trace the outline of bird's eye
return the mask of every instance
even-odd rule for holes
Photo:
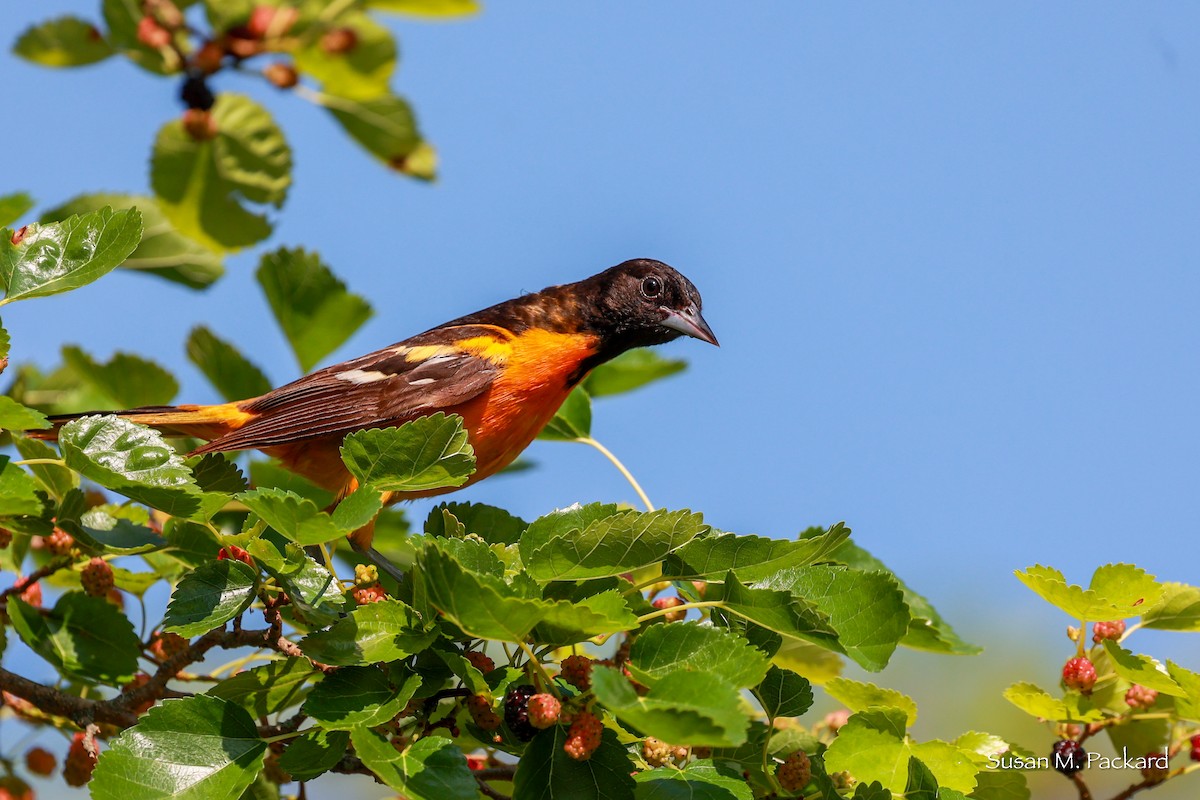
[[[658,297],[662,290],[662,282],[657,277],[649,276],[644,279],[642,283],[642,292],[646,297],[651,298]]]

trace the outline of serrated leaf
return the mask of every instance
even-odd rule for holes
[[[439,413],[415,419],[397,428],[370,429],[351,434],[344,439],[341,449],[342,459],[361,485],[369,485],[384,491],[410,492],[460,486],[468,480],[475,467],[475,458],[460,416]]]
[[[622,394],[684,371],[687,367],[687,362],[679,359],[666,359],[649,349],[639,348],[627,352],[608,362],[595,367],[583,382],[583,387],[592,398]]]
[[[346,604],[347,599],[337,578],[305,552],[300,545],[285,540],[278,536],[268,535],[251,540],[246,548],[284,588],[292,602],[293,607],[313,626],[320,627],[327,625],[339,618]]]
[[[837,631],[838,643],[847,655],[868,670],[879,671],[885,666],[898,643],[908,630],[909,613],[901,592],[894,579],[886,573],[866,572],[844,567],[813,566],[781,570],[757,585],[775,589],[784,589],[813,604],[828,617],[832,628]]]
[[[142,232],[142,218],[137,209],[114,210],[105,208],[99,211],[72,217],[57,223],[34,223],[27,226],[25,235],[18,244],[13,244],[7,231],[0,235],[0,280],[6,291],[6,297],[0,301],[0,305],[16,300],[47,296],[76,289],[94,281],[121,264],[137,248]]]
[[[407,160],[417,151],[422,141],[412,109],[406,100],[389,93],[367,98],[351,98],[325,93],[317,96],[317,102],[329,111],[349,136],[372,155],[391,168],[403,171]]]
[[[78,475],[67,467],[51,464],[30,464],[29,469],[41,485],[55,498],[61,500],[67,492],[79,485]],[[14,445],[24,460],[45,459],[59,459],[59,454],[55,448],[42,441],[15,435],[12,440]]]
[[[222,625],[244,611],[254,599],[258,573],[240,561],[227,559],[204,564],[183,577],[172,594],[163,625],[164,629],[189,638],[205,633]]]
[[[736,688],[746,688],[760,684],[767,672],[770,657],[749,644],[745,639],[728,630],[688,622],[649,626],[634,639],[627,665],[635,678],[644,685],[653,686],[660,678],[679,670],[708,672],[724,680]]]
[[[538,435],[538,439],[554,441],[576,441],[590,438],[592,418],[591,400],[585,389],[581,386],[575,388],[568,396],[554,416]]]
[[[259,368],[249,361],[231,344],[219,338],[204,326],[197,326],[190,332],[187,342],[187,354],[190,361],[197,366],[222,397],[230,402],[258,396],[269,392],[272,388],[269,381]]]
[[[166,123],[158,133],[151,159],[151,183],[162,212],[180,233],[217,252],[237,250],[267,238],[272,229],[266,217],[248,210],[242,203],[249,202],[282,206],[291,182],[291,153],[283,134],[267,111],[248,97],[222,93],[211,111],[218,131],[215,139],[198,142],[190,136],[179,119]]]
[[[252,485],[257,488],[274,488],[292,492],[313,501],[320,509],[330,505],[334,499],[333,494],[319,487],[302,477],[281,467],[278,462],[257,460],[250,463],[249,474]]]
[[[797,717],[803,715],[812,705],[814,698],[810,682],[800,675],[772,666],[754,692],[767,716],[772,719],[780,717]]]
[[[118,352],[105,364],[98,363],[79,347],[69,345],[62,348],[63,360],[78,377],[109,398],[120,408],[130,408],[168,404],[178,392],[179,387],[175,378],[166,370],[154,362],[129,353]]]
[[[51,611],[36,609],[15,597],[9,597],[7,607],[14,628],[23,642],[66,676],[88,683],[99,681],[115,686],[131,680],[137,670],[137,660],[140,644],[131,622],[114,606],[101,598],[94,598],[79,592],[70,592],[61,596]]]
[[[27,407],[15,401],[11,397],[0,395],[0,430],[11,431],[40,430],[50,428],[51,424],[41,412]]]
[[[0,227],[10,225],[18,220],[34,207],[34,199],[26,193],[21,192],[0,196]],[[0,355],[7,356],[7,350]]]
[[[735,747],[745,741],[749,719],[735,687],[708,673],[680,671],[664,675],[646,695],[640,696],[629,681],[619,670],[606,667],[595,667],[592,673],[592,690],[598,701],[623,722],[650,736],[674,743],[699,746]]]
[[[1143,612],[1143,627],[1157,629],[1195,632],[1200,631],[1200,588],[1180,583],[1164,583],[1162,597]]]
[[[837,639],[837,634],[830,624],[828,618],[811,604],[799,599],[789,592],[744,587],[731,572],[726,577],[722,598],[723,609],[736,616],[784,636],[804,639],[838,652],[842,651]]]
[[[351,532],[363,527],[372,522],[383,507],[383,496],[379,491],[367,485],[356,490],[339,502],[331,515],[334,525],[344,532]]]
[[[136,726],[120,733],[102,753],[89,787],[94,800],[129,800],[135,798],[150,800],[201,800],[205,798],[236,797],[251,784],[261,769],[267,743],[259,737],[254,721],[244,709],[215,697],[197,695],[186,699],[167,699],[142,717]]]
[[[556,510],[533,521],[522,535],[519,542],[521,556],[523,561],[528,559],[538,549],[553,539],[578,533],[600,520],[621,513],[615,504],[592,503],[587,505],[575,504],[566,508]]]
[[[514,778],[513,800],[559,800],[564,797],[573,800],[633,800],[635,784],[631,774],[637,771],[624,745],[619,742],[615,732],[607,727],[603,732],[600,745],[588,761],[574,761],[563,749],[567,736],[567,728],[555,726],[537,735],[526,747],[518,764]]]
[[[319,677],[316,671],[307,660],[294,657],[271,662],[234,675],[222,681],[207,691],[208,695],[220,698],[244,708],[257,718],[278,713],[296,704],[304,695],[304,686],[311,679]]]
[[[354,728],[350,734],[356,753],[366,766],[385,784],[411,800],[476,800],[480,791],[462,752],[454,742],[440,737],[425,737],[398,751],[386,737],[365,728]]]
[[[299,645],[306,655],[319,662],[336,666],[357,665],[402,660],[423,650],[437,638],[437,630],[427,630],[427,625],[411,607],[397,600],[385,600],[356,607],[350,615],[340,620],[328,629],[309,634]]]
[[[816,684],[821,685],[840,675],[844,665],[842,657],[836,653],[808,642],[795,639],[785,639],[772,657],[772,662],[781,668],[795,672]]]
[[[358,727],[370,727],[388,722],[399,713],[413,696],[421,683],[421,676],[402,670],[393,670],[396,680],[391,680],[385,671],[373,666],[351,666],[342,668],[328,675],[314,687],[302,707],[302,712],[315,720],[323,729],[352,730]]]
[[[968,796],[973,800],[1028,800],[1031,796],[1024,773],[1018,770],[985,770],[978,771],[976,776],[977,784],[975,790]]]
[[[1073,696],[1068,695],[1072,702],[1057,699],[1030,682],[1018,682],[1004,691],[1003,696],[1016,707],[1037,718],[1060,722],[1091,722],[1101,720],[1104,716],[1099,710],[1092,708],[1091,704],[1077,694]]]
[[[908,785],[909,759],[915,756],[930,770],[939,785],[958,792],[969,793],[974,790],[976,768],[969,757],[953,745],[936,740],[922,743],[914,743],[891,730],[881,730],[870,725],[864,714],[856,714],[838,731],[838,735],[825,752],[825,766],[830,772],[849,771],[862,783],[879,782],[884,788],[896,793],[904,792]]]
[[[210,453],[201,457],[191,465],[194,480],[201,489],[207,492],[218,492],[232,495],[246,490],[246,480],[237,465],[223,453]]]
[[[0,517],[35,516],[42,515],[43,504],[37,493],[37,485],[31,476],[22,469],[12,464],[9,456],[0,456]]]
[[[850,530],[838,522],[822,535],[797,541],[782,540],[756,536],[718,533],[693,540],[674,553],[668,561],[664,571],[667,576],[700,577],[722,575],[731,570],[743,581],[752,582],[764,579],[785,568],[807,566],[824,560],[848,538]]]
[[[1134,565],[1122,564],[1109,564],[1096,569],[1088,590],[1076,585],[1068,585],[1062,573],[1056,569],[1037,565],[1015,573],[1018,579],[1041,597],[1075,618],[1084,621],[1103,621],[1139,615],[1145,609],[1153,606],[1163,594],[1163,588],[1153,577]]]
[[[1117,674],[1129,681],[1171,696],[1181,697],[1187,695],[1164,669],[1159,669],[1157,661],[1148,656],[1135,654],[1121,647],[1113,640],[1104,640],[1103,645]]]
[[[84,20],[71,16],[64,16],[28,27],[19,37],[12,51],[28,61],[48,67],[73,67],[91,64],[105,59],[113,54],[113,50],[95,26]]]
[[[896,690],[879,687],[871,683],[855,681],[847,678],[836,678],[827,682],[823,689],[853,712],[882,707],[899,710],[906,715],[908,727],[913,724],[917,717],[917,705],[911,698]]]
[[[490,544],[500,544],[509,545],[517,542],[530,523],[503,509],[480,503],[449,502],[440,504],[431,509],[425,524],[425,533],[435,536],[449,535],[443,525],[444,519],[442,511],[447,511],[463,526],[464,532],[474,534]]]
[[[580,531],[554,537],[527,555],[522,551],[524,567],[530,576],[539,581],[587,579],[620,575],[660,561],[670,553],[708,530],[701,515],[685,510],[670,512],[661,509],[653,512],[624,512],[596,520]]]
[[[67,465],[85,477],[135,500],[175,515],[188,516],[199,511],[202,496],[183,460],[156,431],[111,415],[82,417],[67,423],[59,432],[60,447]]]
[[[319,510],[313,502],[292,493],[275,489],[257,489],[237,495],[237,499],[274,529],[288,539],[304,546],[323,544],[341,538],[346,533],[334,523],[330,515]]]
[[[313,38],[309,44],[293,52],[296,63],[302,73],[320,82],[327,93],[345,98],[369,99],[386,93],[397,62],[397,50],[395,41],[390,30],[376,22],[364,12],[352,11],[340,15],[337,22],[338,28],[349,29],[355,33],[356,45],[347,52],[329,52],[323,47],[320,37]]]
[[[337,765],[345,754],[350,741],[350,733],[346,731],[331,731],[317,728],[310,730],[293,740],[280,758],[279,766],[295,780],[306,781],[317,777]]]
[[[1167,660],[1168,675],[1185,691],[1186,697],[1175,698],[1175,712],[1180,718],[1200,723],[1200,675]]]
[[[282,248],[263,256],[256,275],[276,319],[290,344],[302,371],[306,372],[339,347],[373,315],[372,309],[365,299],[348,291],[346,287],[315,254],[301,249]]]
[[[84,546],[96,552],[117,555],[128,555],[144,553],[162,549],[168,545],[166,540],[152,529],[136,522],[121,514],[119,509],[102,506],[87,510],[77,517],[64,513],[68,504],[64,503],[56,519],[56,525],[71,534]]]
[[[753,795],[736,762],[706,759],[691,762],[682,770],[669,768],[640,771],[633,776],[637,784],[634,797],[638,800],[752,800]]]
[[[66,203],[41,214],[42,221],[60,220],[71,215],[96,211],[106,206],[125,208],[136,207],[143,216],[144,229],[141,242],[130,256],[119,266],[123,269],[140,271],[196,289],[205,289],[225,273],[221,256],[178,232],[160,209],[155,199],[147,196],[109,193],[95,193],[77,196]]]

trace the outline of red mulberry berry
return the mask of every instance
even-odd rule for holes
[[[591,674],[594,662],[589,658],[581,655],[572,655],[563,660],[561,667],[561,678],[581,691],[589,691],[591,683]]]
[[[488,757],[481,755],[468,755],[467,760],[468,768],[472,771],[480,771],[486,769],[488,765]]]
[[[1124,620],[1115,620],[1104,622],[1096,622],[1093,626],[1093,641],[1098,644],[1105,640],[1117,640],[1124,634],[1126,627]]]
[[[11,531],[0,527],[0,549],[4,549],[8,547],[12,541],[13,535]]]
[[[26,767],[31,773],[45,777],[50,776],[54,771],[57,765],[56,757],[49,751],[40,747],[34,747],[27,752],[25,758]]]
[[[46,549],[52,554],[56,556],[64,556],[68,555],[75,544],[73,537],[66,532],[56,527],[50,536],[44,538],[43,542]]]
[[[469,651],[463,655],[469,663],[476,669],[484,674],[494,671],[496,667],[493,659],[481,652],[477,651]]]
[[[1132,708],[1147,708],[1155,704],[1158,694],[1157,690],[1137,684],[1133,684],[1126,692],[1124,698],[1125,703]]]
[[[356,588],[351,592],[356,604],[361,605],[384,601],[388,598],[386,591],[379,584],[372,586]]]
[[[475,724],[483,730],[488,731],[494,730],[500,726],[501,720],[492,707],[490,700],[485,695],[477,694],[467,698],[466,703],[467,709]]]
[[[156,49],[165,47],[171,43],[171,33],[163,27],[153,17],[145,16],[139,20],[136,30],[136,38],[142,44],[148,47]]]
[[[105,597],[114,587],[114,574],[111,566],[101,558],[93,557],[84,567],[80,575],[82,587],[86,594],[95,597]]]
[[[528,702],[529,721],[535,728],[545,729],[555,725],[560,716],[561,704],[559,700],[551,694],[545,693],[540,693],[532,696]]]
[[[35,796],[33,790],[25,781],[14,775],[0,777],[0,800],[34,800]]]
[[[672,609],[676,607],[684,605],[684,601],[678,597],[656,598],[652,604],[656,609]],[[675,622],[682,621],[686,616],[686,610],[679,611],[669,611],[664,615],[664,619],[668,622]]]
[[[235,545],[231,545],[223,548],[218,551],[217,560],[237,560],[242,562],[253,568],[255,567],[255,563],[253,559],[247,551]]]
[[[358,44],[358,35],[354,29],[343,27],[328,31],[320,40],[320,46],[323,51],[329,54],[342,54],[352,51]]]
[[[1083,656],[1067,660],[1062,671],[1062,679],[1067,688],[1077,690],[1085,694],[1090,693],[1097,680],[1096,671],[1091,661]]]
[[[1087,753],[1078,742],[1071,740],[1058,740],[1052,747],[1052,762],[1054,769],[1065,775],[1071,775],[1083,769],[1087,761]]]
[[[34,582],[26,587],[19,595],[20,599],[31,606],[39,608],[42,606],[43,596],[41,586],[39,582]]]
[[[289,64],[283,63],[274,63],[267,66],[263,69],[263,75],[271,84],[280,89],[288,89],[296,86],[299,81],[299,75],[295,67]]]
[[[1162,782],[1167,778],[1169,770],[1169,756],[1165,753],[1160,751],[1147,753],[1144,757],[1145,766],[1141,770],[1141,774],[1146,781],[1151,784],[1156,784]]]
[[[150,652],[160,662],[164,662],[188,649],[189,645],[188,640],[173,632],[160,632],[154,638],[150,645]]]
[[[599,719],[593,714],[589,712],[584,712],[577,715],[568,732],[567,739],[563,747],[568,756],[577,761],[587,761],[599,746],[601,742],[603,727]]]
[[[793,753],[781,764],[776,769],[776,776],[781,787],[789,792],[796,793],[801,791],[811,778],[811,765],[809,757],[802,750]]]
[[[82,787],[90,781],[98,757],[94,750],[96,746],[94,738],[90,743],[90,749],[84,733],[80,732],[75,734],[69,747],[63,771],[64,780],[69,786]]]

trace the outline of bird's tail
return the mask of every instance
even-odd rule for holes
[[[56,441],[61,427],[72,420],[98,414],[112,414],[139,424],[150,426],[167,435],[193,437],[208,440],[214,439],[236,430],[255,416],[241,409],[237,402],[213,405],[192,405],[143,407],[121,411],[98,411],[52,416],[48,418],[54,427],[50,429],[27,432],[33,438]]]

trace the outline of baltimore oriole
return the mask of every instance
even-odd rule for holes
[[[593,368],[633,348],[661,344],[685,335],[716,345],[718,341],[701,314],[701,297],[693,284],[673,268],[653,259],[630,260],[579,282],[546,288],[459,318],[378,351],[319,370],[261,396],[223,404],[146,407],[114,413],[171,434],[208,440],[189,455],[256,449],[275,457],[288,469],[343,498],[358,487],[339,456],[344,436],[363,429],[395,426],[438,411],[461,415],[478,463],[466,486],[491,476],[512,462],[550,421],[570,392]],[[422,492],[386,494],[385,503],[455,491],[450,488]],[[370,551],[371,526],[351,536],[355,548]],[[83,415],[54,416],[55,429],[40,434],[53,439],[62,423]]]

